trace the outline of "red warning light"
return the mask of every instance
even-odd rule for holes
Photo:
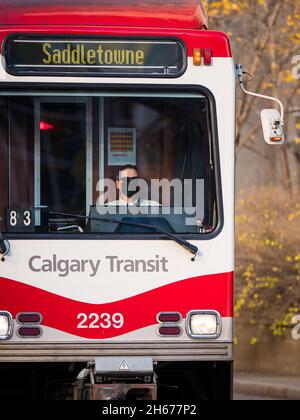
[[[50,131],[54,129],[54,126],[44,121],[40,121],[40,131]]]

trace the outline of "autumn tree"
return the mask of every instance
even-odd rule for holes
[[[299,139],[293,138],[295,127],[294,113],[299,107],[300,82],[293,77],[292,68],[292,59],[295,55],[300,54],[300,0],[225,0],[215,1],[205,0],[211,28],[226,31],[231,37],[236,62],[242,63],[244,67],[254,78],[251,82],[247,83],[247,88],[283,99],[286,110],[286,123],[287,143],[276,154],[276,160],[280,162],[275,162],[275,154],[270,152],[262,157],[267,160],[271,160],[271,165],[280,167],[281,178],[286,189],[293,192],[291,160],[298,159],[298,184],[300,184],[300,168]],[[236,145],[237,155],[246,148],[250,149],[259,155],[262,155],[259,145],[261,139],[259,117],[259,111],[265,106],[269,108],[271,104],[239,93],[237,115],[237,130]]]

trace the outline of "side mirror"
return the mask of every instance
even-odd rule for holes
[[[270,145],[278,145],[283,144],[285,139],[284,136],[284,127],[281,118],[280,112],[274,109],[266,109],[261,112],[261,120],[264,138],[265,142]]]

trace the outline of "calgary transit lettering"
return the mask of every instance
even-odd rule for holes
[[[57,44],[55,47],[50,43],[44,43],[42,48],[44,53],[43,64],[46,65],[85,65],[122,66],[141,66],[145,64],[145,52],[141,49],[137,50],[119,47],[114,49],[108,47],[107,49],[100,45],[95,49],[91,49],[88,44],[67,44],[64,49],[57,48]]]
[[[107,271],[108,270],[112,273],[141,273],[169,272],[169,262],[167,258],[156,255],[151,259],[121,259],[117,256],[107,256],[102,259],[70,259],[60,258],[55,254],[47,258],[44,258],[39,255],[35,255],[30,258],[28,262],[29,270],[35,273],[57,273],[59,277],[67,277],[75,273],[83,273],[87,274],[91,277],[95,277],[99,274],[102,267],[104,265],[103,270]]]

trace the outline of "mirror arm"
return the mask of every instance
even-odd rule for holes
[[[1,231],[0,233],[0,261],[4,262],[5,261],[5,257],[9,254],[10,250],[10,246],[9,242],[5,239]]]
[[[280,124],[281,122],[281,126],[284,126],[284,106],[282,102],[278,99],[274,97],[269,96],[248,91],[245,87],[244,84],[243,71],[243,67],[241,64],[237,64],[236,67],[236,73],[240,86],[241,90],[246,94],[252,96],[257,97],[261,99],[264,99],[276,102],[280,107],[281,119]]]

